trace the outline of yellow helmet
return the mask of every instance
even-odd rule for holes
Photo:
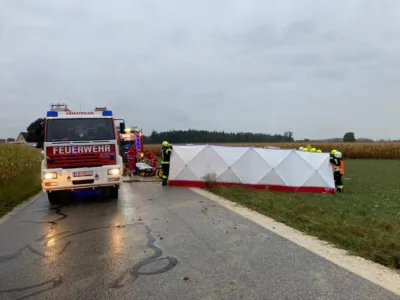
[[[317,152],[317,149],[316,148],[312,148],[311,151],[312,152]]]
[[[169,143],[166,141],[165,140],[162,144],[162,146],[166,146],[165,147],[169,146]]]
[[[317,151],[318,153],[322,153],[322,152],[319,148]]]
[[[308,148],[304,148],[303,151],[308,152],[309,152],[309,149]]]
[[[336,155],[334,154],[338,151],[335,149],[333,149],[333,151],[332,149],[330,153],[333,155]]]

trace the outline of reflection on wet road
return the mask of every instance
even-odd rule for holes
[[[62,205],[50,206],[43,195],[5,223],[0,225],[0,299],[208,299],[399,299],[393,295],[266,230],[187,189],[179,188],[163,188],[158,184],[149,182],[124,184],[119,201],[105,201],[93,199],[74,199]]]

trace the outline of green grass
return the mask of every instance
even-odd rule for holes
[[[16,206],[41,190],[40,168],[41,160],[41,154],[40,150],[25,145],[11,144],[0,144],[0,217],[11,211]]]
[[[213,188],[213,192],[230,200],[248,207],[299,230],[322,239],[362,257],[395,269],[400,269],[400,160],[346,160],[344,182],[345,193],[333,195],[273,192],[262,190],[254,190],[241,187],[223,187]]]
[[[13,178],[14,179],[1,186],[0,187],[0,217],[4,215],[10,211],[19,204],[23,202],[32,196],[38,193],[41,189],[40,165],[33,168],[25,170],[25,172]]]

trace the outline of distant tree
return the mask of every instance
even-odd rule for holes
[[[356,140],[354,132],[346,132],[343,137],[343,142],[356,142]]]
[[[13,138],[7,138],[6,142],[7,140],[7,143],[14,142],[15,142],[15,139]]]
[[[293,132],[289,131],[285,132],[284,134],[285,140],[286,138],[288,142],[294,141],[293,134]]]
[[[38,118],[38,119],[31,123],[27,128],[27,132],[28,134],[26,139],[27,141],[37,143],[37,148],[41,148],[44,141],[44,134],[43,130],[42,125],[45,119],[42,118]]]

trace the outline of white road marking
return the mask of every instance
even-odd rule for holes
[[[22,203],[17,206],[11,211],[2,217],[0,219],[0,225],[5,223],[10,219],[17,214],[26,207],[32,203],[40,197],[41,193],[40,191],[38,194],[32,197],[28,200]]]
[[[286,225],[261,214],[202,189],[196,188],[189,188],[193,191],[248,219],[273,232],[310,251],[353,273],[364,278],[377,285],[400,296],[400,273],[373,262],[357,256],[351,256],[345,250],[339,249],[328,243],[320,240],[315,237],[307,235]]]

